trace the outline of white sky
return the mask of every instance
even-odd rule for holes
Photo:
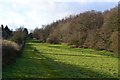
[[[81,12],[85,12],[83,11],[94,9],[99,11],[103,11],[107,9],[109,9],[116,6],[119,0],[104,0],[104,2],[101,1],[103,0],[0,0],[0,24],[7,25],[10,29],[14,29],[20,27],[21,25],[25,25],[23,26],[26,27],[30,29],[33,29],[37,27],[41,27],[41,25],[44,25],[50,23],[54,21],[65,17],[71,14],[79,14]],[[98,2],[97,4],[94,2]],[[107,1],[107,5],[106,3]]]

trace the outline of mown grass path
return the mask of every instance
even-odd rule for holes
[[[118,58],[113,56],[112,53],[105,51],[97,51],[90,49],[71,48],[67,46],[64,44],[56,44],[56,45],[45,43],[40,43],[36,40],[28,40],[26,44],[21,57],[16,60],[16,63],[10,65],[6,67],[3,71],[3,78],[79,78],[92,78],[96,77],[99,78],[103,77],[105,78],[116,77],[114,78],[118,77]]]

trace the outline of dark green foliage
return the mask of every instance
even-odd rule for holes
[[[33,36],[31,32],[29,35],[28,33],[28,38],[33,38]]]
[[[2,35],[3,40],[4,39],[8,39],[12,36],[12,32],[8,27],[6,24],[5,29],[3,25],[1,25]]]

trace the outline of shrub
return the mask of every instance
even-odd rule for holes
[[[59,44],[60,42],[60,40],[55,36],[50,36],[47,38],[47,42],[53,44]]]
[[[27,37],[28,33],[27,29],[25,28],[21,28],[23,27],[19,28],[14,32],[12,38],[10,39],[20,45],[24,45],[24,42]]]
[[[16,58],[19,54],[20,56],[20,48],[16,43],[11,41],[5,40],[0,40],[1,41],[2,41],[2,44],[1,43],[0,45],[2,45],[2,63],[3,69],[4,67],[5,66],[15,61]]]

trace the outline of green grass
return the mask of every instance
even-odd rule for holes
[[[16,63],[10,65],[6,67],[3,71],[3,78],[79,78],[117,78],[118,76],[118,59],[117,57],[113,55],[113,53],[105,51],[97,51],[90,49],[75,48],[71,48],[65,44],[57,44],[39,43],[38,41],[34,40],[28,40],[26,44],[21,57],[16,60]]]

